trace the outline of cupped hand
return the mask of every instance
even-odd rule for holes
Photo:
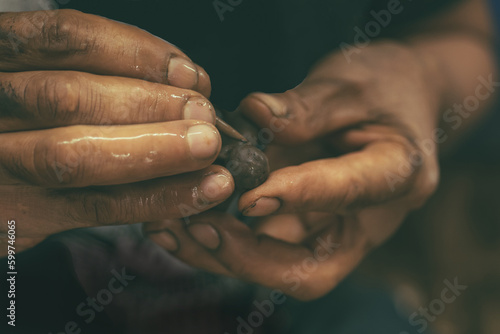
[[[221,167],[211,166],[220,149],[220,137],[215,127],[215,112],[209,101],[210,81],[205,71],[174,46],[135,27],[71,10],[18,13],[0,13],[0,208],[4,222],[0,226],[0,243],[3,254],[7,249],[7,220],[16,220],[16,246],[18,250],[34,245],[50,234],[73,228],[106,224],[134,223],[167,217],[183,217],[187,206],[193,212],[199,212],[216,205],[231,194],[233,186],[231,175]]]
[[[409,212],[421,206],[433,192],[438,182],[437,143],[446,138],[436,128],[441,98],[440,80],[434,77],[433,63],[407,46],[390,43],[379,43],[363,49],[358,61],[348,65],[341,52],[332,54],[315,67],[301,85],[282,94],[251,93],[240,105],[239,110],[261,127],[261,138],[273,139],[267,153],[274,171],[264,184],[244,194],[239,200],[239,209],[247,216],[262,217],[249,227],[227,214],[207,213],[191,217],[188,224],[175,220],[163,220],[145,226],[150,238],[194,266],[278,289],[299,299],[316,298],[328,292],[356,267],[368,252],[385,241],[398,227]]]

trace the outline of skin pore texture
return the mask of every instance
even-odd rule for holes
[[[211,86],[208,74],[176,47],[140,29],[100,17],[69,10],[0,14],[0,177],[0,208],[7,217],[16,217],[17,247],[29,248],[53,233],[80,227],[147,222],[143,230],[154,241],[184,261],[196,267],[278,289],[304,301],[324,295],[354,269],[366,254],[392,236],[409,212],[423,205],[434,191],[439,181],[438,144],[448,145],[481,116],[491,99],[484,101],[456,130],[443,117],[447,109],[476,94],[479,76],[495,85],[496,72],[490,42],[492,29],[484,0],[467,0],[430,19],[413,24],[402,37],[375,41],[363,49],[349,66],[341,51],[334,52],[315,65],[300,85],[280,94],[252,93],[241,102],[238,111],[261,129],[273,129],[274,139],[265,150],[272,171],[266,182],[240,196],[239,209],[247,216],[260,217],[251,227],[222,212],[206,212],[231,196],[236,185],[228,169],[213,164],[220,151],[222,141],[215,125],[215,111],[209,100]],[[316,268],[308,274],[300,271],[305,262]],[[0,243],[7,243],[6,226],[0,230]],[[17,36],[15,49],[8,34]],[[179,218],[190,215],[189,224]]]

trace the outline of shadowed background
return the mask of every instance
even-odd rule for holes
[[[256,332],[276,333],[275,326],[284,332],[291,333],[290,325],[298,313],[304,320],[292,333],[327,333],[323,320],[352,317],[352,322],[372,329],[371,333],[396,334],[419,333],[420,326],[412,326],[408,318],[413,313],[439,299],[447,281],[453,282],[455,278],[468,288],[428,323],[438,334],[500,334],[500,197],[498,193],[500,186],[500,107],[497,106],[480,125],[473,129],[453,150],[442,157],[442,177],[439,189],[423,209],[413,214],[390,241],[372,254],[348,280],[326,297],[312,303],[293,305],[289,310],[285,307],[273,314],[272,320]],[[222,285],[211,276],[193,279],[180,275],[171,278],[167,272],[179,270],[176,263],[162,269],[157,258],[149,254],[145,244],[124,232],[111,241],[94,236],[92,248],[87,243],[89,235],[72,232],[67,234],[73,244],[86,250],[88,258],[99,259],[88,262],[82,271],[91,277],[96,271],[105,278],[94,285],[95,291],[106,286],[110,270],[126,264],[131,273],[156,269],[150,276],[140,277],[102,313],[98,313],[95,320],[86,327],[84,333],[109,333],[110,320],[106,316],[106,312],[121,320],[120,332],[148,334],[147,323],[153,328],[169,321],[168,333],[191,333],[185,329],[199,325],[206,328],[215,322],[234,321],[235,316],[248,314],[249,310],[244,303],[253,301],[252,292],[238,286],[235,282],[223,281]],[[90,290],[82,290],[72,266],[71,254],[59,244],[48,242],[19,256],[19,309],[19,322],[28,319],[39,327],[62,330],[66,322],[75,318],[75,307],[87,298]],[[229,108],[238,102],[252,86],[245,86],[226,79],[233,73],[223,73],[214,79],[214,98]],[[260,89],[271,91],[287,89],[303,76],[307,67],[316,55],[306,55],[300,69],[293,74],[286,71],[287,66],[294,67],[295,58],[276,70],[276,79],[287,72],[285,83],[266,81]],[[240,64],[237,56],[224,49],[226,60],[212,59],[206,46],[216,42],[218,37],[216,33],[209,39],[201,41],[191,40],[188,44],[208,59],[208,67],[229,61],[236,69]],[[394,304],[401,317],[393,332],[383,331],[384,314]],[[192,309],[184,314],[182,305],[176,304],[170,314],[165,307],[176,293],[182,297],[199,294],[185,303]],[[121,14],[111,5],[106,16],[131,22],[138,13]],[[164,23],[151,20],[139,26],[149,30],[160,29]],[[218,309],[209,304],[222,296],[222,290],[233,297],[222,301]],[[492,5],[500,28],[500,2],[492,0]],[[212,285],[217,287],[206,296],[200,296],[199,285],[206,289]],[[142,307],[152,301],[165,303],[155,310]],[[253,30],[248,31],[250,38],[255,31],[266,34],[257,21]],[[219,31],[230,41],[238,32]],[[125,308],[127,303],[136,305],[140,311]],[[189,0],[171,4],[189,7]],[[119,2],[124,6],[133,6],[134,0]],[[244,11],[235,11],[234,17],[244,16]],[[153,9],[162,2],[149,1]],[[100,254],[107,254],[116,262],[111,262]],[[248,68],[249,74],[259,73],[254,69]],[[260,6],[266,6],[266,2],[254,1]],[[279,45],[263,45],[268,47],[280,49]],[[352,19],[347,15],[340,15],[343,20]],[[235,299],[240,299],[240,308],[236,307]],[[219,94],[234,89],[234,94]],[[140,327],[132,328],[134,319]],[[91,1],[81,1],[82,7]],[[270,69],[256,69],[265,73]],[[162,308],[165,314],[155,312]],[[166,17],[168,13],[156,13]],[[234,324],[228,329],[237,329]],[[72,0],[70,5],[80,1]]]
[[[441,182],[438,190],[423,209],[412,215],[392,239],[384,246],[373,253],[360,269],[363,274],[386,276],[387,270],[391,272],[390,281],[393,285],[395,299],[408,307],[410,313],[417,311],[419,307],[428,307],[431,301],[439,297],[444,287],[443,280],[452,280],[457,277],[459,283],[469,287],[454,302],[447,305],[445,311],[430,323],[440,334],[493,334],[500,333],[500,130],[500,104],[497,105],[483,122],[469,133],[454,150],[442,159]],[[496,21],[497,32],[500,32],[500,2],[491,0],[491,5]]]

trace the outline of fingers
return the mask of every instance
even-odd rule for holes
[[[2,59],[0,59],[0,71],[51,70],[75,70],[99,74],[128,77],[147,80],[198,91],[208,97],[210,93],[210,81],[206,72],[192,61],[176,47],[136,27],[72,10],[45,11],[0,14],[0,47],[2,51]]]
[[[278,94],[253,93],[246,97],[240,104],[238,108],[242,113],[258,125],[265,136],[269,138],[269,134],[263,132],[271,131],[273,139],[278,143],[289,145],[301,144],[333,132],[365,122],[370,122],[376,116],[369,112],[364,102],[362,88],[353,83],[330,80],[313,81],[309,80],[301,84],[295,88],[284,93]]]
[[[404,142],[376,141],[366,146],[363,150],[336,158],[313,161],[297,166],[287,167],[273,172],[264,184],[244,194],[239,200],[239,208],[246,216],[264,216],[275,213],[300,212],[316,211],[345,213],[371,205],[378,204],[406,194],[411,190],[414,202],[417,203],[434,191],[438,176],[431,173],[416,173],[426,157]],[[419,163],[411,164],[412,159],[418,159]],[[418,187],[413,186],[418,183]]]
[[[338,224],[339,217],[330,213],[312,212],[306,212],[308,213],[273,215],[263,217],[253,224],[252,229],[258,234],[265,234],[277,239],[292,243],[303,243],[313,235],[317,234],[332,224]]]
[[[199,93],[170,86],[133,79],[96,75],[79,72],[46,71],[42,72],[0,73],[0,103],[4,106],[0,110],[0,132],[45,128],[78,124],[106,125],[160,122],[184,119],[199,119],[215,124],[215,111],[209,101]]]
[[[179,258],[184,260],[192,266],[199,268],[203,268],[217,274],[229,276],[235,276],[230,272],[216,259],[212,255],[202,244],[198,243],[196,237],[200,240],[207,240],[210,247],[216,248],[218,244],[210,243],[210,241],[218,239],[217,232],[212,225],[193,223],[190,218],[186,220],[165,220],[144,224],[143,231],[151,240],[159,245]]]
[[[199,213],[219,204],[230,196],[234,189],[234,185],[230,172],[219,166],[212,166],[204,170],[172,177],[163,178],[131,184],[114,186],[73,189],[47,189],[29,186],[4,186],[0,188],[0,201],[5,204],[5,216],[15,216],[17,221],[16,232],[24,237],[39,237],[74,228],[104,225],[137,223],[147,221],[156,221],[167,218],[178,218]],[[0,230],[0,234],[7,232]]]
[[[285,293],[304,300],[316,298],[328,292],[349,272],[355,267],[364,254],[363,247],[365,240],[361,237],[354,239],[357,235],[349,231],[345,231],[337,225],[325,231],[311,242],[309,246],[294,245],[263,235],[258,236],[245,225],[228,215],[217,213],[206,213],[192,219],[186,227],[162,226],[168,228],[169,238],[175,234],[180,246],[173,254],[188,263],[213,272],[222,273],[226,270],[233,276],[237,278],[280,290]],[[159,233],[149,235],[151,239],[161,245],[163,241]],[[344,250],[342,244],[338,242],[344,238],[351,240],[348,244],[350,248]],[[203,256],[203,260],[199,260],[199,256]],[[200,245],[205,253],[200,250]]]
[[[219,134],[213,125],[198,121],[175,121],[170,122],[120,126],[78,126],[26,132],[5,133],[0,135],[0,169],[1,181],[5,183],[24,183],[50,187],[83,187],[93,185],[110,185],[134,182],[198,170],[208,166],[214,161],[220,149],[221,143]],[[19,152],[19,146],[24,149]]]

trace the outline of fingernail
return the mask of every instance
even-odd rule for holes
[[[277,211],[281,206],[281,201],[276,198],[262,197],[250,205],[250,206],[243,210],[243,215],[253,217],[262,216],[266,216],[271,214]]]
[[[151,240],[158,244],[160,246],[171,252],[176,252],[179,248],[179,243],[177,238],[170,230],[166,229],[159,231],[146,232]]]
[[[286,116],[288,112],[285,104],[275,97],[268,94],[262,93],[254,93],[253,96],[259,100],[267,106],[270,110],[273,115],[277,117],[284,117]]]
[[[209,249],[214,250],[218,248],[220,244],[220,237],[217,231],[214,227],[209,224],[201,223],[195,223],[189,226],[188,225],[188,230],[191,235],[197,242],[201,244],[205,247]]]
[[[190,150],[193,157],[199,159],[207,159],[213,157],[217,153],[220,143],[220,138],[218,133],[214,126],[201,124],[190,127],[187,132],[187,138]]]
[[[208,100],[198,97],[194,97],[189,99],[184,107],[183,112],[183,118],[186,119],[202,120],[214,124],[215,122],[215,118],[214,109],[211,104]]]
[[[177,56],[172,56],[169,62],[168,69],[168,84],[181,88],[190,88],[195,87],[198,81],[198,73],[194,64],[190,61],[184,58]]]
[[[201,93],[205,96],[209,96],[211,91],[211,83],[210,79],[208,75],[204,69],[196,65],[197,73],[198,74],[197,91]]]
[[[205,177],[202,182],[200,186],[201,191],[205,199],[211,202],[215,202],[223,200],[229,197],[233,191],[233,188],[231,180],[229,176],[222,174],[213,174]]]

